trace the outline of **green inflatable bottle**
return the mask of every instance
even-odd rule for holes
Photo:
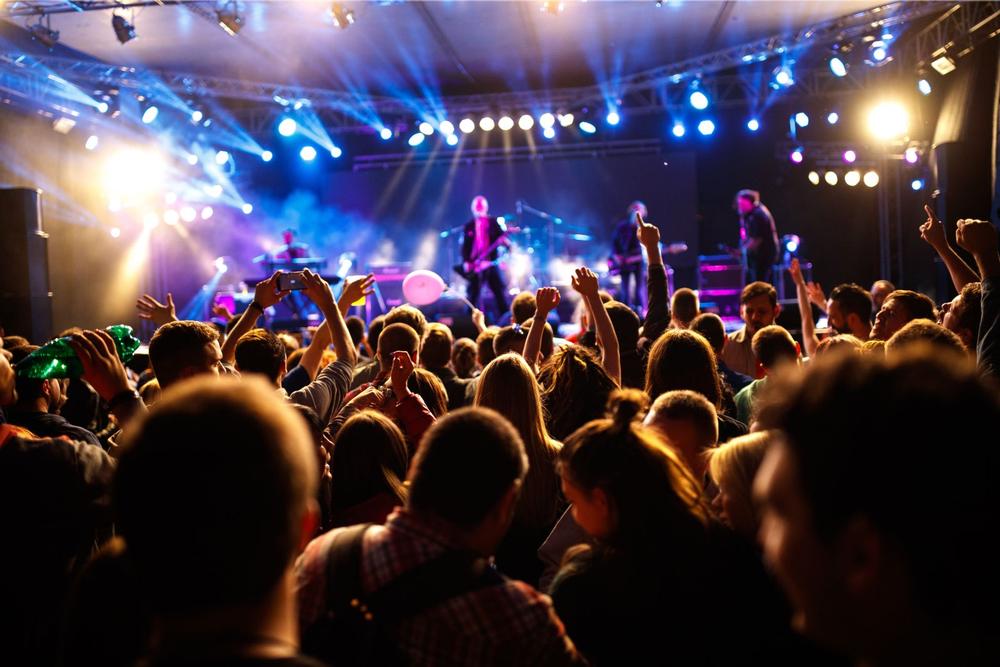
[[[30,354],[17,364],[16,371],[18,376],[34,379],[79,378],[83,372],[82,364],[76,354],[70,346],[68,336],[51,341]],[[128,363],[141,343],[133,334],[133,329],[126,325],[114,325],[105,329],[114,340],[117,353],[123,363]]]

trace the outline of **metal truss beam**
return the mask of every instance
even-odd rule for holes
[[[1000,35],[1000,2],[972,2],[954,3],[940,16],[911,38],[903,52],[902,57],[907,65],[915,69],[927,69],[933,60],[945,55],[958,59],[970,52],[977,46],[987,40]]]

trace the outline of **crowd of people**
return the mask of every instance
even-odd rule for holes
[[[303,294],[325,317],[305,347],[296,336],[256,326],[263,312],[286,297],[276,275],[256,285],[253,303],[225,327],[177,319],[172,299],[140,298],[139,315],[156,323],[145,368],[126,368],[106,330],[64,332],[83,367],[82,378],[38,380],[16,372],[37,344],[6,331],[0,349],[0,520],[5,535],[0,580],[0,661],[12,665],[708,665],[996,665],[1000,660],[999,579],[988,544],[1000,503],[1000,456],[989,435],[1000,422],[1000,259],[996,229],[988,221],[960,220],[954,242],[976,261],[966,265],[930,212],[919,232],[946,264],[958,296],[938,308],[928,296],[889,285],[838,285],[827,297],[792,265],[801,319],[801,339],[776,323],[780,308],[773,285],[752,281],[741,293],[742,328],[730,334],[690,289],[669,294],[657,227],[639,219],[637,239],[645,251],[648,310],[641,316],[600,289],[596,274],[581,266],[570,279],[582,327],[571,339],[557,337],[548,320],[566,294],[549,286],[513,299],[510,326],[490,327],[476,311],[477,339],[461,338],[407,304],[369,322],[348,316],[350,305],[372,290],[372,276],[347,282],[338,298],[321,277],[305,270]],[[826,313],[830,331],[816,329],[814,307]]]

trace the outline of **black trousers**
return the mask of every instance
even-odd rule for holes
[[[478,273],[471,274],[468,279],[467,297],[470,301],[485,312],[480,303],[480,296],[482,284],[484,280],[494,295],[496,312],[494,322],[508,309],[505,293],[505,289],[498,266],[493,265]]]
[[[773,266],[775,258],[771,256],[756,258],[748,256],[747,276],[746,280],[748,284],[755,281],[760,281],[773,284]]]
[[[642,312],[641,292],[644,281],[644,273],[643,268],[640,264],[638,267],[622,270],[620,275],[621,279],[621,292],[619,296],[621,301],[632,308],[637,312]]]

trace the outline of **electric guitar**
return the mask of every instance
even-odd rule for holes
[[[644,260],[644,255],[640,253],[632,256],[612,255],[609,259],[608,263],[609,269],[609,275],[613,276],[620,275],[622,272],[630,270],[641,265]],[[662,249],[663,254],[672,255],[678,254],[688,251],[687,243],[679,242],[669,244]]]
[[[481,253],[477,257],[473,257],[470,261],[457,264],[453,267],[454,271],[463,278],[467,280],[473,275],[477,275],[492,266],[497,266],[500,262],[500,258],[492,260],[486,259],[500,244],[504,242],[509,234],[522,231],[516,227],[510,226]]]

